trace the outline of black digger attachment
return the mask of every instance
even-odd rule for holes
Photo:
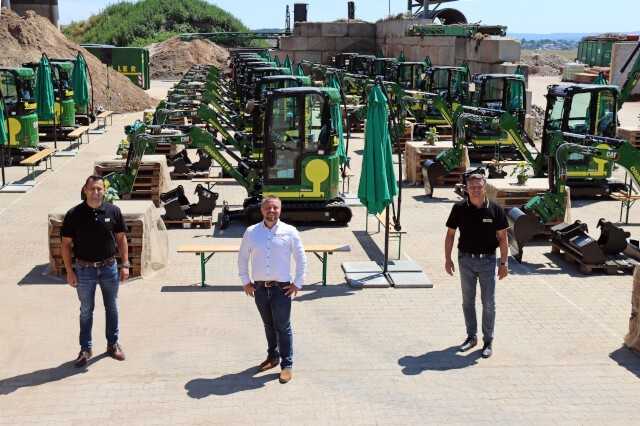
[[[537,216],[532,214],[528,214],[519,208],[513,207],[507,213],[507,218],[509,225],[508,232],[508,236],[510,251],[512,255],[518,262],[522,262],[523,251],[525,246],[532,240],[537,237],[544,235],[546,231],[544,224],[542,224]]]
[[[191,204],[185,195],[184,190],[181,184],[176,188],[165,193],[161,194],[160,198],[166,213],[161,217],[165,220],[177,221],[187,219],[188,217],[201,216],[211,216],[216,206],[216,202],[218,198],[218,194],[207,189],[199,184],[196,188],[194,193],[198,195],[198,203]]]
[[[197,154],[199,158],[197,162],[193,162],[189,159],[186,148],[179,153],[167,159],[168,165],[174,167],[173,173],[178,174],[186,175],[193,172],[201,172],[208,171],[212,165],[212,158],[204,150],[198,149]]]

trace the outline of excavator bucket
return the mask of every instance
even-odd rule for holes
[[[560,247],[561,249],[579,259],[580,263],[594,265],[601,265],[605,263],[607,259],[605,254],[602,250],[597,241],[592,238],[588,235],[588,229],[587,225],[579,221],[577,221],[572,224],[562,223],[557,225],[552,228],[552,240],[555,245]]]
[[[630,233],[625,231],[621,228],[616,226],[612,223],[601,218],[598,222],[597,227],[600,228],[601,233],[597,243],[606,255],[616,255],[625,251],[628,244],[627,240],[630,236]]]
[[[428,197],[432,197],[434,188],[438,178],[444,176],[448,173],[445,167],[440,161],[436,160],[428,160],[423,161],[422,166],[423,184],[424,182],[425,193]]]
[[[508,230],[508,237],[510,250],[512,255],[518,262],[522,262],[523,251],[525,246],[535,237],[544,233],[545,227],[534,214],[528,214],[519,208],[515,207],[509,210],[507,214],[508,222],[510,226]]]

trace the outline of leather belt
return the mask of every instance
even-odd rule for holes
[[[290,285],[290,283],[289,282],[269,281],[254,281],[255,286],[262,286],[266,288],[284,286]]]
[[[495,252],[491,253],[471,253],[467,252],[459,251],[459,255],[462,256],[470,257],[475,258],[481,258],[494,257],[496,256]]]
[[[111,257],[101,261],[93,262],[83,260],[78,258],[76,261],[79,266],[86,267],[90,267],[99,268],[105,266],[109,266],[115,263],[116,262],[116,258],[115,257]]]

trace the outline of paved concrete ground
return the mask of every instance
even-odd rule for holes
[[[289,424],[561,423],[628,424],[638,421],[637,396],[640,389],[640,358],[620,347],[629,321],[631,276],[583,276],[544,246],[527,248],[524,265],[511,264],[511,275],[498,286],[495,356],[484,361],[478,351],[459,356],[454,350],[464,337],[458,276],[448,277],[443,270],[444,221],[456,197],[451,190],[437,189],[433,200],[426,199],[421,188],[405,188],[402,223],[409,233],[403,245],[405,255],[418,262],[435,283],[434,289],[385,289],[356,291],[345,286],[339,263],[378,257],[383,236],[365,234],[363,209],[358,209],[349,228],[302,229],[303,240],[308,243],[331,242],[351,244],[353,252],[331,256],[328,288],[319,287],[320,263],[310,257],[309,283],[294,303],[295,376],[291,384],[279,385],[276,372],[255,375],[253,369],[265,356],[264,336],[253,301],[241,293],[233,255],[219,255],[208,264],[211,287],[204,291],[191,285],[199,278],[197,257],[174,253],[180,243],[224,241],[240,238],[242,227],[236,225],[223,232],[207,230],[170,230],[170,266],[150,278],[123,284],[120,295],[121,341],[128,357],[122,364],[104,356],[104,313],[98,300],[94,325],[95,359],[86,369],[74,369],[70,363],[77,353],[78,302],[73,289],[44,275],[48,259],[46,214],[58,205],[73,201],[96,156],[114,153],[123,127],[138,115],[117,116],[108,134],[93,139],[73,160],[54,159],[55,171],[40,176],[35,190],[20,196],[0,194],[0,337],[0,424],[223,424]],[[595,235],[598,217],[617,218],[619,204],[612,201],[576,201],[573,217],[586,221]],[[227,185],[217,187],[223,198],[237,204],[244,196],[242,188]],[[362,138],[352,143],[354,170],[358,175]],[[631,223],[640,224],[640,212],[632,210]],[[638,227],[627,227],[638,238]]]

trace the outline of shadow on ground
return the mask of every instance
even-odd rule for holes
[[[610,358],[626,369],[640,379],[640,355],[639,355],[628,348],[623,346],[609,354]]]
[[[185,386],[188,396],[195,399],[202,399],[214,395],[222,396],[234,394],[239,392],[257,389],[264,387],[267,382],[275,380],[280,376],[277,373],[260,376],[255,376],[257,369],[256,367],[252,367],[241,372],[224,375],[217,378],[208,379],[204,378],[199,378],[189,381]]]
[[[91,359],[85,367],[77,368],[73,365],[74,361],[66,362],[56,367],[39,370],[5,379],[0,380],[0,395],[6,395],[12,393],[21,388],[28,387],[39,386],[44,384],[61,380],[71,377],[78,374],[83,374],[88,372],[88,367],[102,359],[107,357],[107,353],[103,353]]]
[[[161,287],[161,293],[180,293],[203,292],[242,292],[242,285],[207,285],[203,287],[200,283],[193,283],[195,284],[172,285],[166,285]]]
[[[360,290],[356,290],[344,284],[323,286],[320,284],[314,284],[312,285],[305,285],[302,291],[294,300],[294,302],[301,302],[310,301],[318,299],[342,297],[353,295]]]
[[[372,239],[370,234],[365,231],[353,231],[354,235],[369,258],[369,260],[381,263],[384,261],[384,254],[378,246],[376,242]]]
[[[458,353],[459,346],[453,346],[443,350],[428,352],[422,355],[416,356],[405,356],[399,359],[398,363],[402,368],[402,373],[406,375],[418,375],[425,371],[445,371],[466,368],[477,364],[477,360],[481,357],[481,349],[467,354]]]
[[[49,263],[34,266],[32,270],[27,273],[18,283],[18,285],[66,285],[66,282],[64,278],[55,276],[49,274]]]

